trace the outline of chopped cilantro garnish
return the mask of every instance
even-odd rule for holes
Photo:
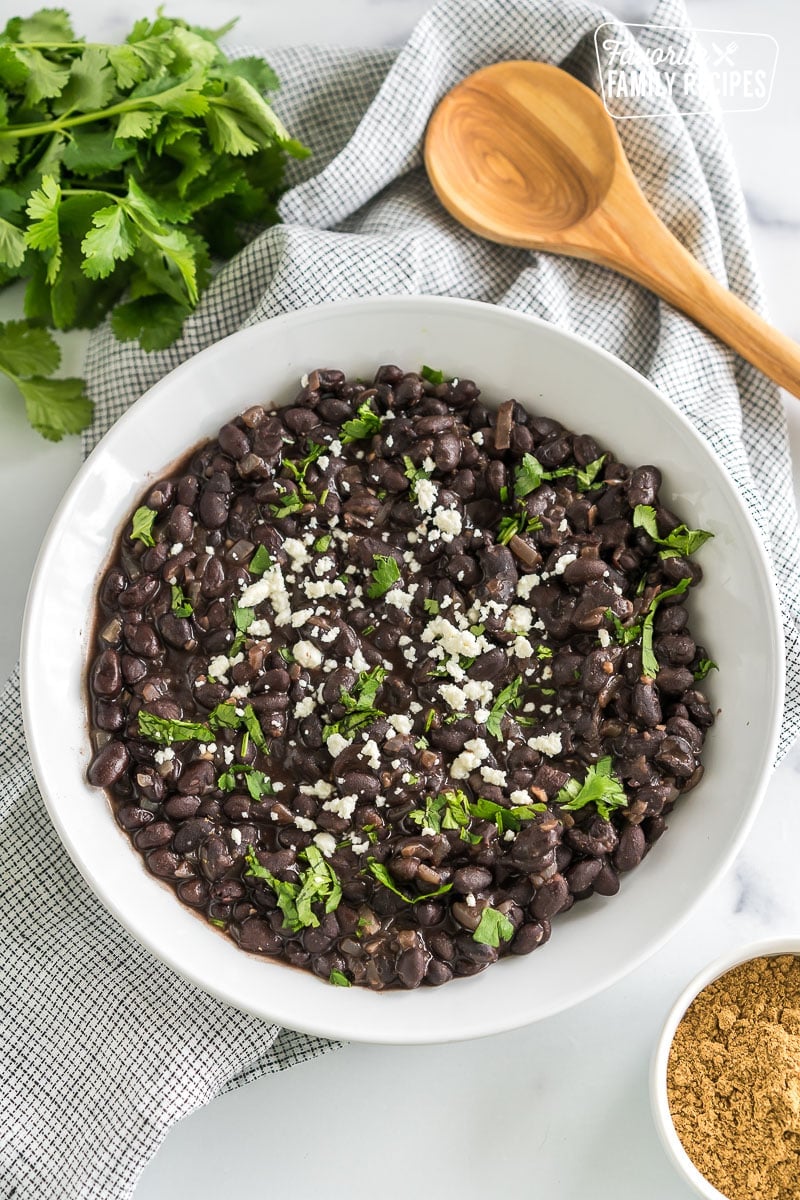
[[[514,927],[511,921],[503,914],[488,905],[483,911],[478,925],[473,934],[473,940],[479,943],[488,945],[498,948],[501,941],[510,941],[514,934]]]
[[[546,660],[553,657],[553,650],[549,647],[539,642],[535,648],[535,654],[539,660]]]
[[[445,376],[442,370],[432,368],[427,365],[423,365],[420,372],[421,378],[432,384],[437,386],[445,382]]]
[[[314,551],[320,553],[324,553],[330,546],[332,539],[332,535],[326,534],[317,539],[314,543]]]
[[[538,488],[543,481],[574,475],[578,491],[586,491],[593,487],[607,456],[605,454],[583,467],[577,465],[557,468],[551,471],[545,470],[537,458],[531,454],[525,454],[516,472],[514,490],[516,497],[522,498]]]
[[[271,556],[264,545],[259,545],[254,554],[249,564],[248,571],[252,574],[262,576],[273,565]]]
[[[278,649],[278,652],[287,664],[290,664],[294,662],[294,655],[291,647],[287,646],[283,646]]]
[[[268,744],[257,715],[251,704],[244,706],[242,721],[253,742],[258,749],[265,753],[269,752]]]
[[[226,929],[227,925],[225,921],[220,919],[214,918],[209,918],[209,923],[220,929]]]
[[[304,858],[309,866],[299,875],[299,882],[287,882],[279,880],[259,862],[251,845],[246,852],[247,869],[244,874],[263,880],[273,889],[284,917],[284,927],[296,932],[303,928],[318,927],[320,922],[311,905],[324,902],[324,910],[327,914],[336,910],[342,898],[341,885],[335,871],[325,860],[322,854],[316,846],[310,845],[297,858]]]
[[[592,802],[601,818],[608,820],[612,810],[628,806],[628,798],[621,783],[613,773],[611,755],[599,760],[595,766],[590,766],[582,783],[573,778],[559,791],[555,802],[568,811],[577,811]]]
[[[489,717],[486,722],[486,729],[492,736],[499,738],[501,734],[502,720],[508,710],[517,706],[520,702],[519,692],[523,682],[522,675],[518,676],[502,690],[493,703]]]
[[[708,531],[689,529],[683,522],[664,537],[659,536],[655,509],[648,505],[638,505],[634,510],[632,521],[634,527],[643,529],[656,544],[661,547],[660,556],[663,559],[671,557],[692,555],[714,535]]]
[[[377,554],[372,556],[376,565],[372,572],[373,581],[367,588],[368,597],[375,599],[384,595],[402,576],[399,567],[394,557]]]
[[[241,724],[241,719],[237,713],[235,704],[230,702],[220,702],[211,712],[208,719],[209,726],[215,730],[221,728],[230,728],[237,729]]]
[[[367,637],[371,634],[375,632],[376,628],[375,624],[369,624],[362,632],[362,637]]]
[[[340,971],[336,969],[333,969],[330,974],[329,979],[330,984],[341,987],[351,987],[351,981]]]
[[[434,599],[428,598],[423,601],[424,610],[433,615],[438,615],[440,610],[440,606],[438,601]]]
[[[156,511],[146,506],[140,506],[135,512],[132,519],[132,531],[130,535],[130,540],[138,540],[150,548],[155,545],[152,531],[157,515]]]
[[[258,801],[264,796],[276,795],[274,786],[266,774],[247,764],[241,763],[234,763],[219,776],[218,785],[221,790],[227,792],[233,791],[236,785],[236,775],[241,776],[249,794],[254,801]]]
[[[542,803],[506,807],[480,796],[476,801],[468,803],[468,810],[471,816],[481,819],[494,821],[501,835],[510,830],[514,832],[519,831],[522,821],[534,819],[537,814],[546,811],[546,805]]]
[[[349,736],[358,729],[371,724],[380,717],[385,715],[383,711],[374,707],[376,696],[386,674],[386,669],[381,666],[376,666],[369,671],[362,671],[353,687],[352,694],[342,690],[339,701],[347,710],[344,716],[338,721],[323,728],[323,737],[326,742],[335,732],[343,736]]]
[[[605,609],[605,618],[611,622],[615,641],[620,645],[625,646],[637,640],[641,634],[642,630],[642,622],[639,620],[630,625],[626,625],[609,609]]]
[[[274,516],[278,518],[283,518],[291,515],[297,512],[303,508],[305,502],[302,497],[299,490],[295,491],[284,490],[279,504],[270,504],[270,508]]]
[[[378,862],[374,859],[370,858],[367,865],[376,880],[399,897],[408,904],[414,905],[424,900],[430,899],[450,891],[453,885],[451,881],[434,891],[410,897],[398,888],[387,868],[384,864]]]
[[[430,478],[430,474],[421,467],[416,467],[410,457],[403,455],[404,473],[410,484],[410,494],[415,500],[417,493],[416,485],[421,480]]]
[[[250,607],[240,607],[234,600],[233,611],[233,619],[236,629],[241,633],[245,633],[255,619],[255,609]]]
[[[341,428],[341,442],[344,444],[370,437],[379,432],[381,428],[381,417],[371,409],[370,404],[366,402],[359,405],[356,418],[344,422]]]
[[[189,741],[195,739],[202,742],[212,742],[215,736],[206,725],[198,723],[180,720],[163,718],[140,709],[137,716],[139,733],[145,738],[161,745],[170,745],[174,742]]]
[[[644,675],[654,679],[660,668],[653,649],[654,619],[657,607],[664,600],[670,597],[682,594],[687,590],[690,584],[689,578],[683,578],[676,586],[659,593],[654,597],[644,618],[642,626],[642,670]]]
[[[538,516],[531,517],[524,509],[519,509],[516,513],[502,517],[498,525],[497,540],[499,544],[507,545],[514,536],[519,536],[542,528],[542,522]]]
[[[187,618],[193,615],[193,609],[191,604],[186,597],[180,585],[171,584],[171,610],[174,615],[179,618]]]
[[[705,679],[711,670],[719,670],[718,665],[713,661],[707,658],[702,658],[698,664],[693,676],[695,681],[701,681]]]

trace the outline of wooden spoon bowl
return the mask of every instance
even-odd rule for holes
[[[644,285],[722,340],[777,382],[800,397],[800,348],[719,284],[667,230],[638,186],[624,152],[613,121],[596,94],[564,70],[543,62],[507,61],[484,68],[462,81],[441,102],[430,119],[425,142],[425,163],[432,184],[443,205],[460,222],[478,235],[503,244],[581,257],[613,269]]]

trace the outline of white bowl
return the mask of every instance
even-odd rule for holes
[[[686,1152],[675,1129],[670,1112],[667,1090],[667,1072],[669,1053],[677,1028],[690,1005],[703,989],[735,967],[755,958],[783,955],[800,955],[800,937],[775,938],[750,944],[715,960],[698,974],[685,988],[670,1010],[652,1057],[650,1073],[650,1098],[655,1124],[663,1146],[676,1169],[695,1192],[706,1200],[727,1200],[726,1196],[708,1181],[695,1166]]]
[[[423,297],[386,297],[323,306],[280,317],[235,334],[183,364],[138,401],[95,448],[63,500],[42,546],[28,600],[22,646],[24,716],[34,768],[55,826],[73,859],[98,896],[135,937],[182,976],[247,1012],[319,1035],[375,1042],[420,1043],[464,1039],[512,1029],[560,1011],[612,984],[662,944],[731,862],[753,821],[773,760],[782,705],[783,643],[774,586],[756,529],[722,465],[690,424],[636,372],[587,342],[531,317],[472,302]],[[301,374],[316,366],[335,366],[364,376],[386,361],[414,369],[424,362],[478,382],[495,402],[512,395],[579,432],[593,433],[631,465],[654,462],[664,471],[663,495],[686,521],[717,534],[701,553],[706,580],[693,601],[692,631],[722,667],[707,689],[722,715],[708,742],[705,780],[670,819],[672,828],[612,901],[590,899],[556,922],[552,942],[529,957],[507,959],[480,975],[408,994],[328,987],[311,975],[243,952],[178,903],[172,891],[149,875],[114,821],[102,794],[84,781],[90,753],[83,687],[96,585],[118,528],[148,483],[197,440],[213,435],[226,420],[256,402],[284,403],[295,394]]]

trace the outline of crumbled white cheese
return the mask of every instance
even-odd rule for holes
[[[424,513],[428,513],[432,512],[438,497],[438,489],[435,483],[431,480],[422,478],[418,480],[416,484],[416,500],[420,510]]]
[[[446,542],[452,541],[454,537],[461,533],[463,524],[461,514],[455,509],[446,509],[440,508],[436,510],[434,518],[434,524],[442,533],[442,540]]]
[[[510,794],[510,799],[513,806],[530,804],[531,798],[527,791],[520,789],[515,789]]]
[[[158,765],[162,765],[173,760],[175,757],[175,751],[170,747],[165,747],[165,748],[157,750],[154,755],[154,760]]]
[[[522,659],[528,659],[532,657],[534,653],[533,647],[528,639],[519,634],[515,639],[513,645],[513,653],[515,657]]]
[[[405,735],[409,735],[413,727],[413,723],[409,717],[404,714],[391,714],[388,718],[389,722],[398,734]]]
[[[294,818],[294,823],[297,828],[304,832],[309,832],[312,830],[317,828],[315,820],[296,815]]]
[[[182,552],[184,547],[182,542],[177,542],[171,546],[170,551],[170,555],[175,556]]]
[[[465,898],[465,902],[467,907],[472,908],[476,907],[476,896],[472,893],[468,893]]]
[[[528,739],[527,743],[530,748],[539,752],[547,756],[554,756],[560,753],[562,749],[561,733],[555,732]]]
[[[330,571],[335,568],[335,562],[330,556],[322,556],[314,566],[314,573],[320,579]]]
[[[484,436],[482,431],[478,431],[472,434],[472,439],[474,443],[480,446],[484,444]]]
[[[508,611],[505,626],[506,631],[518,634],[524,634],[530,631],[533,619],[533,615],[529,607],[519,605],[513,605]]]
[[[455,759],[450,770],[451,777],[455,779],[466,779],[472,771],[478,768],[483,760],[489,755],[489,748],[483,739],[475,738],[466,742],[464,749]]]
[[[310,561],[310,556],[306,546],[300,539],[294,538],[287,538],[282,545],[284,549],[291,560],[291,568],[296,571],[300,569]]]
[[[320,666],[323,658],[321,651],[310,641],[306,640],[301,640],[296,643],[293,648],[293,653],[296,661],[303,667],[314,669]]]
[[[314,709],[314,701],[312,696],[307,696],[295,704],[293,712],[294,718],[298,720],[302,719],[310,715]]]
[[[251,685],[246,683],[241,685],[238,685],[231,690],[230,694],[231,698],[236,699],[244,698],[250,694],[251,690]]]
[[[459,712],[463,712],[465,708],[467,698],[464,690],[456,684],[444,683],[439,686],[439,693],[452,710]]]
[[[313,784],[300,784],[299,791],[304,794],[315,796],[322,799],[328,798],[333,792],[333,786],[325,780],[320,779]]]
[[[340,734],[335,732],[328,737],[326,744],[329,753],[335,759],[344,750],[351,745],[352,739],[345,738]]]
[[[365,742],[362,751],[363,756],[365,760],[372,769],[376,771],[380,768],[380,754],[378,745],[372,738],[368,738]]]
[[[226,765],[229,766],[233,763],[235,756],[235,750],[233,746],[225,746],[223,749],[223,758]]]
[[[349,820],[354,812],[358,799],[357,795],[353,793],[345,796],[333,797],[323,803],[323,809],[331,812],[344,820]]]
[[[230,829],[230,840],[236,845],[240,845],[242,840],[242,831],[238,828],[235,827]]]
[[[524,599],[529,598],[531,590],[540,584],[541,580],[539,574],[528,574],[520,577],[517,584],[516,591],[517,596]]]
[[[279,564],[274,564],[265,573],[261,579],[251,584],[242,592],[239,603],[241,607],[255,607],[268,599],[275,613],[275,622],[278,626],[287,624],[290,620],[292,613],[290,599],[286,589],[283,573]]]
[[[490,650],[491,646],[483,635],[475,636],[468,628],[460,629],[445,617],[438,615],[425,626],[421,636],[423,642],[430,643],[436,640],[440,642],[446,653],[453,656],[464,655],[470,657],[476,657],[483,652]]]
[[[229,660],[227,656],[223,655],[217,655],[211,659],[208,665],[208,674],[214,678],[223,682],[227,682],[227,673],[229,666]]]
[[[502,770],[486,766],[481,766],[480,771],[481,776],[485,782],[501,787],[506,786],[507,782],[506,773]]]
[[[324,597],[331,596],[344,595],[347,589],[345,583],[338,578],[333,580],[305,580],[302,585],[307,599],[318,599]]]
[[[325,832],[320,832],[314,835],[313,840],[322,853],[324,857],[330,858],[336,850],[336,839],[331,833]]]
[[[270,622],[265,619],[260,619],[252,622],[247,629],[248,635],[256,638],[269,636],[272,631]]]
[[[308,622],[314,614],[313,609],[309,608],[304,608],[293,613],[291,619],[291,624],[293,628],[300,628]]]
[[[490,680],[476,680],[468,679],[463,684],[463,691],[467,700],[475,701],[485,705],[491,705],[493,698],[493,686]]]
[[[607,648],[610,644],[611,640],[609,632],[604,628],[599,628],[597,632],[598,640],[602,648]]]
[[[567,566],[578,559],[576,554],[565,554],[558,559],[553,570],[553,574],[558,575],[563,574]]]

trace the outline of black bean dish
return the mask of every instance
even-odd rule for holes
[[[312,371],[293,404],[277,411],[250,408],[151,489],[127,525],[100,590],[96,654],[89,670],[95,752],[88,779],[109,792],[115,815],[151,871],[246,950],[283,959],[338,984],[413,988],[476,973],[505,954],[527,954],[549,939],[551,918],[594,893],[611,897],[665,829],[665,815],[702,778],[701,751],[713,714],[698,684],[713,665],[687,630],[686,592],[702,578],[692,554],[711,534],[689,529],[659,502],[660,473],[653,465],[630,469],[592,440],[508,400],[495,412],[480,402],[477,386],[424,368],[422,376],[382,366],[370,388],[332,369]]]

